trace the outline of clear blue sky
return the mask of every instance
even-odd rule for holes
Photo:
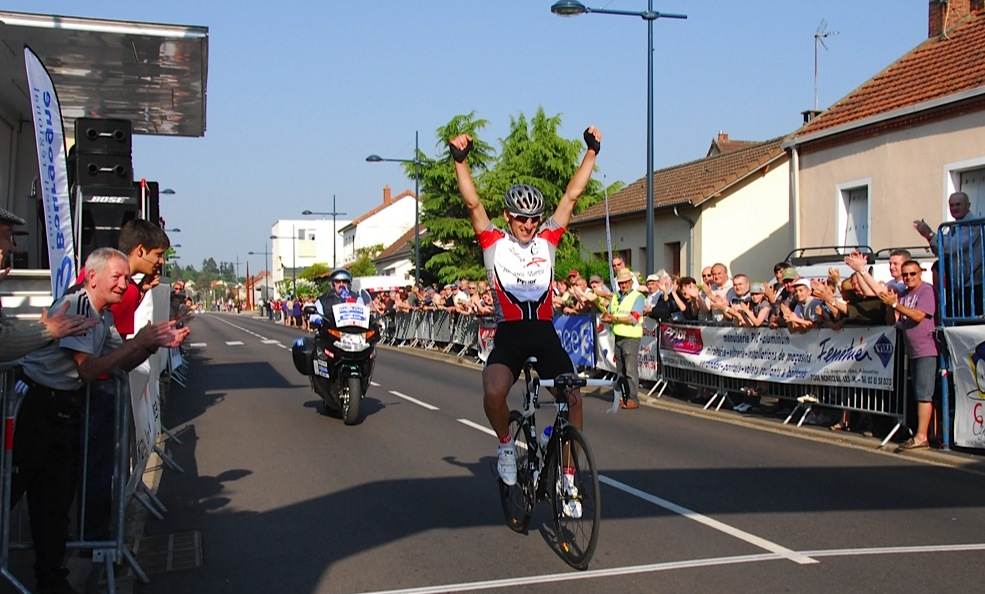
[[[369,164],[363,158],[372,152],[388,157],[411,157],[415,130],[420,130],[422,149],[436,153],[434,130],[456,114],[474,110],[490,122],[485,136],[492,141],[506,136],[510,117],[539,108],[563,115],[563,134],[576,138],[588,123],[598,124],[605,136],[599,164],[608,181],[632,181],[645,175],[645,22],[637,18],[593,14],[564,19],[549,13],[550,0],[386,0],[337,2],[168,0],[164,2],[7,0],[7,10],[209,26],[210,30],[207,131],[204,138],[139,137],[134,144],[135,173],[178,191],[161,205],[168,224],[184,230],[174,238],[184,263],[199,266],[204,257],[244,262],[249,250],[262,251],[272,223],[278,218],[299,218],[302,209],[329,210],[335,192],[340,210],[356,216],[381,200],[384,183],[398,191],[414,186],[397,164]],[[688,20],[655,21],[656,168],[702,157],[715,133],[723,129],[736,139],[765,139],[788,133],[800,125],[800,111],[812,106],[813,33],[823,17],[834,32],[821,56],[821,107],[831,104],[926,38],[928,0],[826,0],[819,2],[781,0],[655,1],[656,11],[688,14]],[[645,10],[645,0],[598,0],[589,6],[629,10]],[[263,257],[253,257],[251,270],[263,265]]]

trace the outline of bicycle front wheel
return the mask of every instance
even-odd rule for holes
[[[587,569],[597,545],[601,515],[599,479],[593,455],[583,435],[575,427],[569,426],[564,429],[559,443],[561,458],[553,488],[552,504],[555,520],[557,544],[561,555],[570,566],[581,570]]]
[[[506,524],[513,530],[522,533],[526,532],[535,500],[533,476],[532,472],[537,463],[536,455],[531,447],[534,443],[530,427],[526,424],[520,412],[514,410],[510,412],[509,432],[513,439],[517,457],[517,483],[510,487],[498,479],[501,501]]]

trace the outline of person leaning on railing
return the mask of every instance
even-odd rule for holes
[[[985,315],[985,295],[982,284],[983,272],[983,252],[982,235],[978,228],[972,227],[961,229],[952,228],[941,239],[943,253],[938,253],[938,236],[922,218],[912,224],[918,233],[927,240],[931,250],[943,263],[943,277],[954,292],[947,305],[945,314],[950,316],[971,317],[980,317]],[[957,191],[948,196],[948,206],[950,214],[956,223],[971,216],[971,205],[969,196],[965,192]],[[960,265],[958,272],[951,269]],[[955,306],[960,298],[961,307]]]
[[[69,311],[67,302],[62,308],[51,313],[44,309],[40,321],[18,320],[6,317],[0,305],[0,363],[10,362],[39,349],[54,341],[64,337],[82,334],[95,325],[93,321]],[[23,225],[26,221],[7,210],[0,207],[0,281],[10,273],[10,268],[4,266],[7,258],[15,246],[13,231],[13,225]]]
[[[81,420],[86,385],[135,368],[160,347],[176,348],[188,334],[187,329],[176,330],[174,321],[150,324],[140,329],[132,339],[123,342],[113,322],[109,307],[123,299],[130,273],[127,255],[112,248],[98,248],[90,254],[85,263],[87,274],[84,283],[73,288],[52,305],[52,311],[60,311],[65,305],[97,323],[83,335],[63,338],[23,358],[18,374],[18,387],[27,391],[17,419],[17,429],[14,435],[14,465],[17,469],[11,488],[13,506],[26,491],[35,553],[35,571],[40,591],[68,591],[64,562],[69,515],[79,474],[78,455],[82,439]]]

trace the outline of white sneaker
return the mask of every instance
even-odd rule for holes
[[[574,475],[567,474],[563,474],[562,483],[562,491],[564,499],[564,503],[562,507],[564,516],[576,519],[582,517],[582,507],[577,486],[574,483]]]
[[[512,443],[498,446],[498,456],[497,469],[500,479],[508,486],[512,486],[516,484],[517,480],[517,474],[516,453],[514,445]]]
[[[797,402],[804,404],[816,404],[820,402],[817,397],[811,394],[805,394],[797,398]]]

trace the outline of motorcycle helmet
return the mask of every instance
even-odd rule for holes
[[[508,189],[504,196],[504,208],[511,214],[523,216],[540,216],[544,213],[545,207],[545,202],[542,194],[538,189],[533,186],[525,184],[515,184]]]
[[[332,272],[329,278],[331,282],[340,281],[346,282],[351,284],[353,278],[351,274],[347,269],[343,268],[339,268]]]

